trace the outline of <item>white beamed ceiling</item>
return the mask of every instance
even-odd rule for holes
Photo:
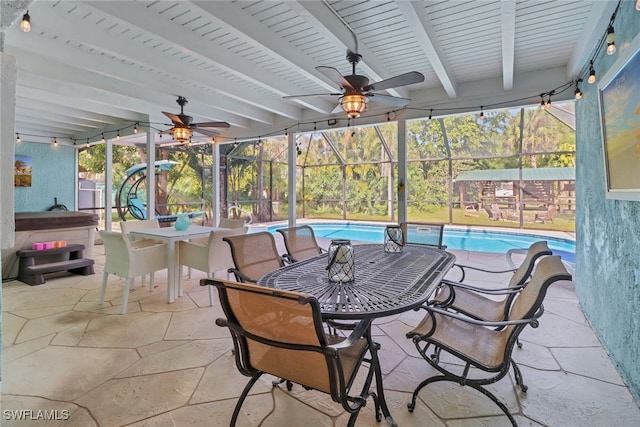
[[[26,140],[46,142],[55,136],[60,143],[100,139],[101,133],[123,128],[123,135],[132,131],[132,122],[149,123],[155,130],[166,130],[172,124],[160,111],[179,113],[178,94],[189,99],[184,111],[199,121],[227,121],[232,128],[220,132],[220,141],[268,135],[283,129],[303,130],[332,118],[345,119],[345,113],[332,113],[338,102],[336,96],[307,97],[296,100],[282,98],[287,95],[338,92],[338,88],[314,68],[320,65],[335,67],[343,74],[351,74],[345,51],[357,49],[363,58],[356,70],[374,82],[413,70],[424,74],[425,82],[386,91],[388,95],[412,98],[410,108],[388,117],[424,117],[433,108],[436,115],[464,111],[477,111],[481,105],[497,105],[515,100],[520,105],[539,101],[539,95],[574,80],[583,71],[615,8],[617,1],[566,0],[388,1],[42,1],[32,3],[3,1],[1,5],[28,6],[33,31],[21,33],[18,20],[3,23],[5,53],[15,56],[18,66],[16,130]],[[365,115],[351,124],[385,122],[385,113],[394,109],[372,101]],[[569,99],[574,93],[572,88],[554,99]]]

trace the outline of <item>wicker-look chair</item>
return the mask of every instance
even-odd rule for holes
[[[414,222],[402,222],[400,225],[403,235],[404,244],[410,243],[413,244],[421,244],[435,247],[441,249],[446,249],[443,243],[444,224],[440,223]]]
[[[351,415],[347,426],[353,426],[360,411],[369,396],[373,396],[377,421],[381,420],[379,401],[375,393],[369,391],[375,374],[377,381],[381,377],[377,353],[378,345],[371,339],[370,320],[363,320],[347,338],[343,337],[328,336],[324,333],[319,304],[313,296],[252,285],[204,278],[200,284],[216,286],[226,319],[220,318],[215,321],[218,326],[228,327],[232,335],[237,367],[243,375],[251,377],[238,400],[231,418],[230,426],[235,426],[241,407],[251,388],[263,374],[271,374],[283,380],[274,382],[274,386],[284,381],[290,381],[328,394]],[[369,366],[366,375],[357,375],[364,362]],[[353,397],[351,388],[362,384],[361,392]]]
[[[526,393],[527,387],[523,384],[521,372],[510,356],[519,334],[528,325],[538,327],[538,320],[544,311],[542,304],[548,287],[553,283],[560,280],[571,280],[571,276],[566,270],[560,258],[556,256],[550,256],[541,260],[527,286],[520,291],[511,307],[507,320],[498,322],[487,322],[474,319],[432,306],[425,306],[427,314],[415,329],[407,333],[407,337],[412,339],[420,355],[442,374],[430,377],[421,382],[415,390],[408,408],[412,413],[419,391],[430,383],[441,381],[452,381],[464,386],[472,387],[491,399],[507,415],[513,426],[517,426],[515,420],[505,405],[493,394],[482,386],[495,383],[508,374],[511,365],[513,367],[516,383]],[[463,362],[463,366],[447,358],[447,363],[439,363],[442,350]],[[480,372],[474,371],[472,379],[467,376],[471,367],[477,368]]]
[[[496,288],[490,289],[450,280],[443,280],[440,288],[431,303],[440,307],[450,309],[479,320],[494,321],[504,320],[508,315],[511,303],[516,294],[525,286],[533,271],[537,260],[541,257],[553,254],[545,241],[539,241],[532,244],[527,251],[526,257],[518,268],[503,270],[487,270],[477,267],[455,264],[462,272],[462,280],[466,279],[466,269],[494,274],[505,273],[513,273],[506,288]]]
[[[234,265],[229,247],[223,240],[224,237],[246,234],[248,229],[245,225],[245,227],[222,229],[212,231],[209,236],[204,242],[198,241],[179,241],[179,258],[180,272],[178,276],[178,285],[179,293],[182,294],[182,266],[189,266],[189,278],[192,268],[206,273],[208,277],[214,277],[216,272],[223,270],[226,271]],[[213,305],[213,288],[209,286],[209,295],[210,305]]]
[[[292,263],[316,256],[322,253],[323,249],[317,243],[313,229],[310,226],[304,225],[295,227],[276,229],[281,234],[282,234],[287,252],[288,253],[281,256],[289,262]]]
[[[233,261],[235,267],[228,270],[229,273],[234,273],[237,281],[256,283],[259,278],[265,274],[284,266],[283,260],[277,250],[274,237],[270,232],[258,232],[254,233],[224,237],[223,240],[229,244]]]
[[[154,278],[153,273],[167,268],[168,248],[167,243],[141,247],[133,247],[127,237],[120,233],[100,230],[100,235],[103,241],[105,254],[105,262],[99,300],[99,304],[103,304],[107,285],[108,275],[113,274],[125,279],[125,284],[123,293],[121,314],[125,314],[127,309],[128,297],[133,278],[146,274],[151,274],[149,289],[153,290]]]

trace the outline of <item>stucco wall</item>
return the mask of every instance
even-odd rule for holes
[[[605,198],[605,175],[597,87],[597,83],[590,84],[582,83],[583,97],[576,105],[577,123],[576,137],[577,157],[576,177],[578,206],[576,219],[577,247],[576,291],[581,305],[585,313],[637,401],[640,400],[640,202],[610,200]],[[613,64],[623,50],[640,33],[640,11],[635,11],[635,2],[627,1],[622,4],[615,23],[617,54],[609,56],[602,51],[594,63],[597,77],[602,77]]]
[[[24,136],[22,142],[15,144],[15,154],[28,156],[32,157],[32,187],[15,187],[15,212],[40,211],[45,211],[54,204],[54,198],[58,198],[58,203],[63,204],[70,210],[74,210],[75,191],[72,184],[75,178],[75,149],[70,146],[26,142]]]

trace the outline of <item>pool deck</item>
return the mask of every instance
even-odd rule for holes
[[[105,250],[100,244],[95,247],[96,274],[91,276],[66,275],[47,279],[46,284],[32,287],[16,281],[3,283],[3,337],[1,406],[3,410],[49,410],[70,418],[65,421],[19,421],[3,419],[2,427],[133,426],[228,426],[233,407],[247,379],[236,370],[229,332],[215,325],[215,319],[223,315],[219,304],[208,306],[208,291],[198,285],[204,274],[194,271],[191,279],[185,279],[185,295],[172,304],[166,302],[166,271],[156,274],[156,287],[151,291],[137,283],[130,293],[127,315],[119,315],[124,281],[110,276],[105,306],[97,304]],[[505,402],[520,426],[640,426],[640,410],[583,314],[574,292],[575,282],[555,283],[549,290],[539,328],[527,328],[521,335],[523,348],[514,350],[513,356],[522,369],[528,392],[523,393],[516,387],[512,373],[489,388]],[[406,406],[416,385],[433,372],[404,335],[423,317],[419,312],[409,312],[376,321],[373,338],[381,344],[380,356],[386,396],[393,416],[401,427],[422,426],[508,426],[508,420],[490,400],[473,390],[451,383],[431,384],[420,393],[415,413],[408,413]],[[347,417],[341,407],[322,394],[295,386],[292,392],[271,387],[271,376],[260,380],[245,403],[238,422],[238,427],[323,426],[345,426]],[[504,255],[453,250],[459,262],[490,268],[507,268]],[[356,426],[386,426],[375,421],[371,403],[361,412]],[[485,274],[469,277],[469,281],[488,286],[503,286],[510,276],[504,275],[497,283]],[[284,249],[281,240],[276,236],[279,249]]]

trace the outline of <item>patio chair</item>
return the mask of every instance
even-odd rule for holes
[[[495,383],[508,374],[510,367],[513,367],[516,383],[524,393],[527,389],[523,382],[521,372],[511,356],[512,351],[518,336],[527,325],[538,327],[538,320],[544,311],[542,304],[548,287],[559,280],[572,280],[558,256],[549,256],[540,261],[528,285],[519,292],[509,312],[507,320],[496,322],[479,321],[433,306],[422,307],[428,312],[415,329],[407,333],[407,337],[412,339],[420,355],[441,374],[424,379],[417,387],[408,406],[409,411],[413,412],[418,394],[427,384],[442,381],[451,381],[463,386],[469,386],[487,396],[505,413],[514,427],[518,425],[506,406],[492,393],[482,386]],[[446,362],[440,363],[440,356],[443,351],[462,362],[463,368],[457,361],[447,357]],[[471,378],[468,375],[471,367],[475,368]]]
[[[127,221],[123,221],[119,222],[122,233],[128,237],[133,247],[140,247],[149,246],[157,244],[162,244],[163,242],[152,239],[141,238],[132,236],[128,233],[135,231],[152,228],[160,228],[159,220],[155,219],[146,219],[144,220]]]
[[[507,318],[513,300],[519,291],[525,287],[539,258],[553,254],[545,241],[539,241],[532,244],[527,251],[525,258],[519,267],[503,270],[490,270],[459,264],[453,265],[462,271],[462,279],[458,282],[444,279],[435,297],[431,300],[430,304],[446,309],[455,311],[475,319],[487,321],[501,321]],[[466,277],[466,270],[473,270],[490,274],[513,273],[506,287],[494,288],[486,288],[463,283]],[[511,258],[512,251],[507,254],[508,262],[513,265]]]
[[[381,376],[377,353],[378,344],[374,343],[371,336],[371,320],[362,320],[348,337],[327,336],[323,331],[322,317],[318,301],[313,296],[247,284],[208,279],[203,279],[200,285],[211,285],[217,288],[222,308],[226,318],[217,318],[216,325],[229,328],[233,339],[235,358],[238,370],[250,378],[239,398],[231,417],[230,426],[235,426],[243,403],[256,381],[265,373],[282,379],[274,382],[274,386],[285,381],[299,384],[305,387],[328,394],[350,414],[348,426],[354,426],[360,410],[370,396],[374,399],[376,420],[381,422],[380,407],[376,394],[369,391],[373,379],[380,380]],[[359,395],[352,395],[352,390],[362,385]],[[369,365],[365,375],[358,375],[359,371]]]
[[[557,211],[555,204],[549,204],[546,212],[538,212],[536,213],[534,218],[534,222],[538,222],[539,221],[543,223],[544,225],[548,221],[552,223],[553,223],[553,219]]]
[[[125,284],[123,294],[121,314],[125,314],[127,309],[128,297],[133,278],[149,273],[151,276],[149,290],[153,290],[154,278],[152,273],[167,268],[168,256],[168,245],[164,244],[142,247],[133,247],[126,236],[120,233],[101,230],[99,233],[103,241],[105,254],[105,262],[99,300],[101,306],[104,302],[107,282],[109,274],[113,274],[125,279]]]
[[[444,224],[440,223],[416,222],[403,222],[399,224],[403,233],[404,244],[419,244],[431,246],[441,249],[446,249],[446,246],[442,244],[443,240]]]
[[[484,208],[488,215],[490,220],[495,220],[495,221],[504,219],[503,214],[498,204],[494,203],[489,206],[485,205]]]
[[[287,253],[281,256],[286,260],[291,263],[299,261],[319,255],[324,251],[317,243],[313,229],[310,226],[305,225],[295,227],[276,229],[283,237]]]
[[[218,227],[223,228],[238,228],[245,227],[247,223],[246,222],[244,218],[234,219],[236,218],[221,218],[219,221]]]
[[[243,227],[239,228],[231,228],[227,230],[217,230],[211,232],[205,243],[190,241],[179,241],[179,263],[178,288],[180,293],[182,285],[182,266],[189,266],[189,278],[190,276],[191,268],[207,273],[207,277],[214,277],[216,272],[222,270],[227,270],[234,266],[229,247],[223,240],[224,237],[236,235],[247,234],[248,227]],[[209,297],[210,305],[213,305],[213,287],[209,287]]]
[[[237,281],[256,283],[259,278],[265,274],[284,266],[283,259],[278,253],[275,243],[274,236],[268,232],[258,232],[243,235],[227,236],[222,239],[230,245],[233,262],[235,267],[228,270],[229,273],[234,273]]]

